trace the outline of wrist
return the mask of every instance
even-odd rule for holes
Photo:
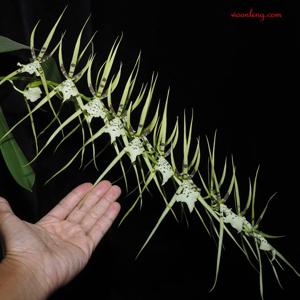
[[[39,274],[33,269],[29,268],[26,264],[6,258],[0,262],[0,299],[19,300],[19,299],[26,300],[39,300],[46,299],[50,292],[47,288],[47,284],[40,281]]]

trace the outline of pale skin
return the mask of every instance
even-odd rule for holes
[[[36,224],[32,224],[21,220],[13,213],[7,201],[0,197],[0,231],[5,247],[5,256],[0,265],[0,300],[20,300],[38,300],[45,299],[55,290],[68,282],[85,267],[93,251],[112,224],[119,212],[120,206],[116,201],[121,192],[120,188],[107,181],[102,181],[94,187],[89,183],[84,183],[73,190],[55,207]]]

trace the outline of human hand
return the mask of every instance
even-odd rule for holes
[[[34,280],[34,289],[37,294],[35,298],[31,294],[29,299],[42,299],[59,287],[70,281],[87,263],[93,251],[116,217],[120,209],[120,205],[115,200],[119,197],[121,192],[119,187],[113,186],[107,181],[102,181],[94,187],[88,183],[80,185],[67,195],[64,199],[36,224],[32,224],[21,220],[13,213],[7,201],[0,197],[0,230],[5,246],[5,258],[0,264],[0,297],[2,288],[5,289],[5,279],[3,282],[7,269],[10,274],[16,272],[20,273]],[[21,299],[27,299],[24,293]],[[6,270],[1,272],[1,267]]]

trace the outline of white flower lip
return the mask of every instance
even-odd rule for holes
[[[226,205],[222,204],[220,206],[220,210],[223,216],[223,221],[226,223],[230,223],[232,227],[236,229],[239,233],[243,230],[243,227],[247,221],[245,217],[240,216],[231,211]]]
[[[195,204],[195,203],[200,195],[200,194],[195,185],[189,180],[184,180],[177,190],[175,196],[177,202],[181,202],[186,203],[189,209],[190,213],[193,211]]]
[[[87,118],[86,116],[88,122],[91,122],[92,118],[96,118],[101,117],[103,120],[106,119],[107,111],[102,101],[98,98],[94,98],[94,99],[88,102],[85,106],[86,111],[88,115]]]
[[[23,95],[24,93],[25,98],[30,101],[33,102],[38,101],[36,100],[40,99],[42,92],[40,88],[38,87],[32,87],[34,88],[29,87],[28,89],[24,90]]]
[[[274,256],[275,252],[276,254],[275,250],[265,238],[261,235],[257,233],[254,233],[253,236],[259,243],[259,248],[264,251],[272,251]]]
[[[80,94],[79,93],[75,85],[71,79],[68,79],[64,81],[57,87],[58,90],[62,92],[63,96],[63,101],[69,100],[72,96],[76,96]]]
[[[245,217],[237,215],[230,209],[225,205],[221,203],[220,208],[220,213],[222,214],[224,223],[228,223],[240,233],[243,229],[247,230],[245,234],[252,236],[258,241],[260,250],[267,251],[271,251],[273,255],[273,257],[276,253],[275,249],[271,246],[269,242],[260,234],[252,231],[253,229],[252,225],[247,221]]]
[[[18,66],[22,67],[21,70],[22,74],[23,73],[35,74],[36,76],[40,76],[40,74],[38,70],[40,67],[41,69],[41,67],[40,63],[36,60],[31,63],[24,65],[20,63],[17,63]]]
[[[140,138],[136,137],[130,142],[126,149],[130,156],[131,162],[135,162],[136,161],[136,157],[142,154],[145,150],[142,142]]]
[[[155,168],[155,170],[159,171],[162,175],[163,176],[163,180],[162,185],[164,185],[174,174],[174,172],[171,165],[170,164],[163,156],[160,156],[158,160],[158,162]]]
[[[120,135],[125,135],[125,131],[124,126],[120,118],[116,117],[110,121],[106,126],[105,124],[104,132],[109,133],[109,134],[111,138],[111,143],[112,143],[117,139],[115,138],[122,136]]]

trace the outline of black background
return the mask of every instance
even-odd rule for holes
[[[297,130],[299,87],[298,81],[299,63],[299,16],[296,8],[284,1],[238,1],[174,2],[139,1],[54,1],[14,0],[1,7],[0,33],[20,42],[28,44],[30,32],[38,19],[42,20],[37,34],[43,36],[68,2],[69,6],[60,28],[67,28],[65,48],[66,53],[71,50],[77,34],[88,15],[93,14],[86,31],[85,40],[96,30],[95,47],[100,62],[107,54],[115,38],[123,32],[124,36],[118,58],[124,62],[124,74],[128,73],[141,49],[142,54],[141,81],[150,80],[153,69],[159,72],[159,81],[155,99],[164,98],[167,90],[171,86],[169,118],[174,121],[177,115],[181,116],[185,107],[189,113],[192,106],[195,110],[195,132],[201,136],[204,144],[205,135],[212,139],[214,131],[218,129],[217,151],[221,159],[233,153],[237,165],[242,194],[246,195],[248,177],[254,177],[257,166],[261,166],[258,189],[257,208],[261,210],[271,194],[278,192],[262,224],[262,228],[271,233],[288,236],[273,243],[299,268],[300,248],[298,244],[299,175],[298,134]],[[163,208],[154,193],[154,198],[147,198],[142,211],[136,210],[122,227],[114,226],[104,239],[84,271],[72,282],[54,294],[50,299],[80,299],[84,294],[87,299],[218,299],[222,297],[234,299],[259,299],[258,276],[228,238],[226,241],[219,281],[215,290],[209,293],[214,277],[216,246],[208,236],[195,216],[191,216],[189,229],[184,222],[177,224],[170,216],[163,224],[155,237],[138,260],[133,259]],[[35,221],[52,207],[72,188],[81,182],[95,180],[97,173],[92,169],[82,172],[78,170],[78,163],[45,187],[44,181],[66,160],[66,155],[73,153],[75,146],[69,141],[63,149],[54,155],[49,151],[34,166],[38,178],[32,194],[17,187],[0,158],[0,191],[11,203],[16,213],[26,220]],[[299,280],[289,271],[281,275],[285,290],[281,291],[273,278],[271,271],[266,267],[265,276],[265,299],[294,299],[293,292],[299,292]],[[8,87],[2,86],[0,102],[11,125],[25,112],[21,101]],[[249,11],[250,7],[257,11],[282,13],[282,18],[260,21],[256,19],[232,19],[229,14],[234,11]],[[15,135],[28,155],[32,154],[33,144],[29,125],[17,129]],[[1,55],[1,74],[12,70],[16,61],[14,56]],[[35,118],[41,127],[46,124],[46,112]],[[120,201],[123,206],[122,214],[131,198],[121,197]]]

